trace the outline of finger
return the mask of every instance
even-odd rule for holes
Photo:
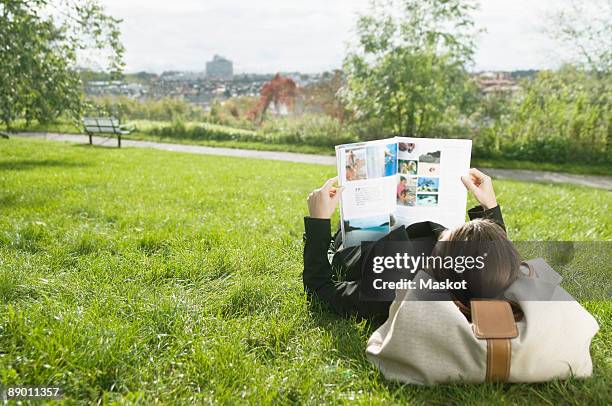
[[[343,190],[344,190],[344,187],[342,186],[338,187],[333,187],[329,190],[329,194],[330,196],[334,195]]]
[[[342,192],[344,189],[344,187],[341,187],[336,189],[336,192],[332,198],[333,201],[338,201],[336,200],[340,199]]]
[[[477,186],[474,183],[468,176],[461,176],[461,179],[463,183],[467,190],[474,192],[478,190]]]
[[[473,176],[477,178],[478,180],[483,181],[488,178],[488,176],[482,172],[475,168],[471,168],[469,172],[471,176]]]
[[[326,181],[322,188],[323,189],[329,190],[333,185],[333,184],[337,182],[338,178],[337,176],[332,178],[331,178]]]

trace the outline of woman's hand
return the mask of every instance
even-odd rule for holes
[[[465,186],[474,196],[484,209],[490,209],[495,207],[498,205],[493,187],[491,178],[478,170],[472,167],[469,172],[469,176],[462,176],[461,179]]]
[[[310,193],[307,199],[310,218],[330,219],[336,208],[342,192],[344,188],[343,187],[337,188],[332,185],[337,182],[337,176],[326,181],[325,183],[321,188],[317,189]]]

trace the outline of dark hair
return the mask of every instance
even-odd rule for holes
[[[400,179],[400,181],[406,181],[407,179],[405,177],[401,176]]]
[[[519,274],[520,262],[520,256],[502,228],[497,224],[489,220],[477,219],[451,230],[447,230],[441,234],[440,239],[434,248],[432,256],[457,258],[458,257],[484,257],[484,269],[470,269],[460,272],[436,267],[430,268],[430,272],[439,282],[448,279],[455,282],[466,281],[466,289],[455,289],[451,291],[457,299],[466,305],[473,299],[485,299],[496,298],[502,293],[515,281]]]

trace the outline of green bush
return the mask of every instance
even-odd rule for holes
[[[270,119],[264,122],[258,132],[265,135],[266,139],[274,142],[296,144],[303,144],[316,146],[331,147],[340,144],[358,141],[358,137],[347,126],[343,126],[337,119],[323,115],[308,115]]]
[[[248,130],[207,123],[185,122],[177,118],[170,123],[157,123],[135,122],[134,126],[136,131],[159,137],[198,140],[230,141],[259,142],[281,144],[299,144],[315,146],[331,147],[343,143],[355,142],[359,140],[348,128],[342,125],[335,119],[325,116],[305,116],[301,117],[279,118],[265,122],[257,131]]]
[[[239,128],[253,130],[255,129],[255,124],[248,118],[249,113],[258,102],[258,97],[242,96],[237,97],[233,97],[222,102],[215,102],[211,105],[210,110],[207,116],[204,120],[210,123]]]
[[[181,139],[202,140],[229,141],[227,140],[240,141],[251,141],[262,142],[266,141],[266,137],[252,131],[239,129],[207,123],[186,123],[179,119],[175,119],[171,124],[155,124],[144,127],[135,126],[136,131],[160,137]]]
[[[497,118],[493,126],[482,129],[475,139],[475,153],[484,157],[503,157],[513,159],[542,161],[559,163],[580,161],[598,163],[611,163],[609,144],[612,131],[612,114],[610,103],[612,96],[611,74],[587,72],[567,65],[557,72],[540,72],[535,79],[522,82],[523,93],[509,102],[507,113]]]
[[[143,120],[172,121],[176,119],[206,121],[209,115],[200,107],[189,103],[183,100],[175,98],[164,98],[157,100],[146,100],[142,101],[123,96],[107,96],[105,97],[98,97],[90,99],[87,114],[102,115],[110,115],[118,118],[123,121],[132,120]]]

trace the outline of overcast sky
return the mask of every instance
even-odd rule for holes
[[[122,19],[122,39],[126,49],[127,72],[142,70],[160,72],[167,70],[204,70],[206,61],[211,59],[215,53],[233,60],[235,72],[272,73],[278,71],[318,72],[340,67],[348,42],[352,38],[357,13],[367,9],[368,0],[120,0],[101,0],[111,15]],[[566,0],[483,0],[475,18],[478,26],[487,29],[479,38],[474,70],[502,70],[554,68],[560,63],[555,44],[543,32],[546,16],[563,5]]]

